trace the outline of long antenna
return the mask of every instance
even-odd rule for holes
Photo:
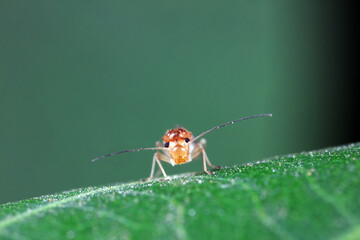
[[[100,156],[94,159],[92,159],[92,163],[93,162],[102,158],[104,158],[120,154],[128,152],[133,152],[147,150],[160,150],[165,149],[167,148],[160,147],[157,147],[153,148],[142,148],[127,150],[122,151],[108,154]]]
[[[202,133],[196,137],[190,140],[193,141],[194,141],[199,138],[210,132],[212,132],[212,131],[228,125],[233,124],[236,122],[237,122],[249,119],[260,117],[269,116],[267,117],[272,117],[272,114],[261,114],[257,115],[251,116],[236,120],[225,123],[212,128]]]

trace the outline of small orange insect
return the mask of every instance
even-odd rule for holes
[[[182,127],[168,130],[162,138],[163,144],[158,141],[156,143],[156,147],[152,148],[141,148],[129,150],[126,150],[109,154],[103,155],[92,160],[93,162],[99,159],[112,156],[123,153],[147,150],[157,150],[153,157],[152,167],[150,175],[146,180],[152,179],[154,175],[155,163],[157,163],[164,177],[163,180],[166,180],[167,175],[160,161],[166,162],[174,166],[180,164],[188,163],[197,157],[202,153],[203,157],[203,164],[204,172],[210,175],[214,174],[207,169],[207,164],[211,167],[217,169],[221,167],[217,166],[213,166],[209,160],[205,151],[206,139],[201,139],[200,141],[196,141],[201,137],[210,132],[219,128],[241,121],[253,118],[261,117],[265,116],[272,117],[272,114],[258,114],[260,115],[251,116],[229,122],[219,125],[208,130],[195,137],[192,137],[192,133]]]

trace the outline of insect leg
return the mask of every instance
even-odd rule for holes
[[[205,149],[203,149],[203,155],[205,155],[206,159],[206,161],[210,167],[214,168],[215,169],[219,169],[222,167],[220,166],[216,166],[212,164],[211,163],[205,151]]]
[[[206,163],[211,167],[217,169],[221,168],[220,166],[216,166],[212,164],[211,163],[205,151],[206,140],[202,138],[198,144],[197,142],[191,154],[192,159],[196,158],[196,157],[202,153],[203,153],[203,159],[205,158]]]
[[[152,166],[150,175],[149,179],[152,179],[154,175],[155,165],[155,164],[157,157],[157,153],[155,153],[153,157]]]
[[[167,176],[167,175],[164,170],[164,168],[163,168],[161,163],[159,159],[157,157],[155,158],[163,175],[165,177],[161,180],[165,180]]]
[[[206,164],[208,160],[207,161],[207,156],[205,151],[202,147],[201,151],[202,149],[203,157],[203,164],[204,172],[205,172],[210,175],[214,173],[209,171],[207,169],[207,164]]]
[[[145,182],[151,180],[153,178],[154,174],[155,166],[157,155],[157,153],[155,153],[153,157],[151,172],[149,177],[145,179],[143,179],[141,180]]]
[[[147,181],[151,180],[154,176],[155,168],[156,167],[155,164],[157,162],[162,173],[164,177],[164,179],[163,179],[164,181],[167,176],[167,174],[166,174],[162,165],[160,161],[161,160],[168,162],[169,161],[165,158],[163,158],[164,155],[162,153],[158,152],[156,152],[153,157],[151,172],[149,177],[143,180],[143,181]]]
[[[202,149],[205,149],[206,141],[205,139],[201,139],[200,142],[196,143],[195,144],[195,145],[190,154],[191,155],[191,159],[195,159],[197,157],[202,153]]]

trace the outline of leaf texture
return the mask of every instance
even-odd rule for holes
[[[140,182],[79,189],[6,204],[0,205],[0,239],[155,239],[309,239],[360,239],[360,143],[323,150],[279,156],[253,163],[216,170],[214,175],[209,176],[201,173],[175,176],[165,181],[156,180],[145,183]]]

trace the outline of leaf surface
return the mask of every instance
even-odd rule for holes
[[[259,162],[216,170],[214,175],[209,176],[201,173],[177,176],[165,181],[157,180],[145,183],[139,182],[98,187],[91,187],[0,205],[0,239],[216,239],[360,239],[360,144],[352,144],[347,146],[343,146],[305,153],[292,154],[284,156],[278,156]]]

